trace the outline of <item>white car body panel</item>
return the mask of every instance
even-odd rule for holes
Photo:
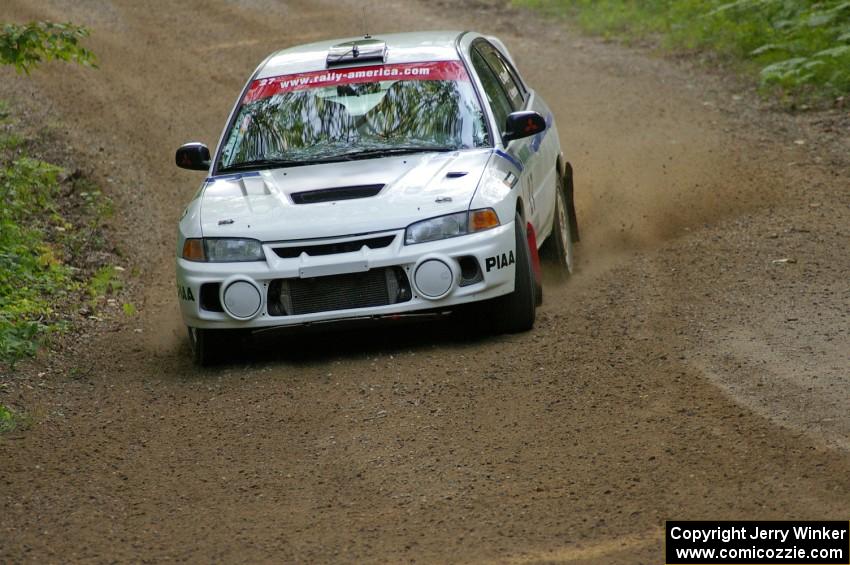
[[[385,64],[391,64],[430,61],[442,61],[459,60],[460,56],[455,46],[455,41],[462,33],[458,31],[441,31],[439,32],[421,32],[394,34],[383,34],[376,37],[386,42],[389,47]],[[364,38],[360,36],[313,43],[282,50],[270,56],[258,69],[255,78],[263,78],[316,70],[325,68],[326,57],[330,48],[335,45]]]
[[[263,328],[297,325],[335,320],[416,312],[450,307],[500,296],[513,290],[514,272],[512,266],[484,273],[484,281],[474,285],[459,288],[455,282],[450,296],[437,300],[429,300],[416,294],[407,302],[392,305],[286,316],[271,316],[265,299],[258,315],[249,321],[235,320],[223,312],[208,311],[198,307],[201,284],[222,282],[223,289],[230,281],[247,279],[256,283],[266,293],[272,280],[299,278],[303,270],[320,267],[347,266],[361,261],[367,270],[399,265],[410,276],[418,264],[430,258],[438,258],[449,263],[455,272],[460,270],[455,258],[474,255],[484,264],[485,259],[496,255],[515,253],[513,222],[494,229],[466,236],[409,246],[403,245],[403,230],[389,233],[396,235],[393,245],[385,249],[360,251],[323,257],[302,256],[284,260],[276,257],[269,244],[263,245],[267,261],[241,263],[237,275],[230,263],[200,263],[178,259],[178,284],[193,291],[194,300],[179,300],[184,320],[193,327],[206,328]],[[345,241],[356,238],[340,237],[322,241],[326,243]],[[338,274],[352,271],[342,268]]]
[[[515,247],[515,213],[521,209],[540,246],[552,230],[560,144],[551,111],[528,85],[523,110],[534,110],[546,118],[547,129],[535,135],[503,144],[498,133],[503,130],[482,95],[483,86],[467,57],[470,45],[482,35],[447,31],[377,36],[388,44],[386,64],[434,61],[462,61],[478,94],[493,137],[493,147],[438,153],[433,152],[229,174],[215,174],[218,157],[213,158],[208,175],[179,222],[176,264],[179,303],[186,325],[197,328],[263,328],[444,309],[500,296],[514,291],[514,263]],[[408,301],[382,306],[286,315],[274,314],[268,303],[269,288],[279,279],[308,279],[388,268],[400,268],[411,278],[419,265],[432,258],[443,262],[452,270],[451,290],[437,300],[422,296],[411,279],[412,295]],[[502,225],[485,231],[426,243],[404,245],[405,228],[413,223],[440,215],[493,207]],[[300,46],[272,54],[257,68],[234,106],[219,142],[219,149],[252,80],[324,69],[330,46],[360,38],[349,38]],[[180,257],[186,238],[249,238],[261,241],[265,261],[222,263],[189,261]],[[201,286],[216,284],[223,304],[225,290],[233,281],[248,281],[263,294],[261,308],[248,319],[239,319],[223,311],[206,310],[201,303]],[[346,186],[385,184],[379,195],[363,198],[306,204],[293,203],[293,193]],[[391,245],[375,249],[367,247],[326,255],[279,256],[276,249],[304,245],[335,245],[394,235]],[[475,258],[481,268],[481,281],[460,285],[461,258]],[[495,40],[495,47],[513,64],[505,45]]]
[[[447,153],[427,153],[383,158],[377,170],[373,159],[323,164],[295,168],[266,170],[209,180],[205,188],[201,214],[201,232],[204,237],[249,237],[265,241],[318,238],[401,229],[421,219],[466,210],[492,152],[486,149]],[[371,184],[386,185],[378,195],[369,198],[307,204],[294,204],[290,195],[295,192]],[[456,178],[446,177],[449,172],[467,174]],[[339,234],[339,225],[346,225],[346,233]],[[233,223],[219,225],[222,220],[233,220]]]

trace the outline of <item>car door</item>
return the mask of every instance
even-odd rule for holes
[[[511,65],[491,43],[482,38],[473,43],[471,51],[471,61],[480,79],[490,106],[493,110],[500,135],[504,128],[508,114],[528,108],[529,93]],[[540,141],[537,136],[510,141],[505,149],[514,158],[522,164],[520,179],[527,218],[538,232],[541,226],[541,219],[546,219],[545,210],[542,216],[538,204],[541,200],[546,201],[543,189],[540,161],[537,156]]]

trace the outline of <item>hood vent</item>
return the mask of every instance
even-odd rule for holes
[[[292,201],[296,204],[310,204],[344,200],[364,198],[376,196],[386,185],[380,184],[373,185],[365,185],[341,187],[308,191],[296,192],[290,194]]]

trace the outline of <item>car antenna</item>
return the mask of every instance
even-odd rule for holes
[[[361,29],[365,30],[367,29],[366,24],[367,21],[366,14],[365,6],[361,6]],[[371,39],[371,35],[367,32],[365,32],[364,35],[364,39]]]

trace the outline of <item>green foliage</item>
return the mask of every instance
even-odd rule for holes
[[[8,133],[10,134],[0,136],[0,151],[13,150],[19,147],[24,143],[24,139],[18,135],[14,133]]]
[[[97,270],[90,280],[88,289],[90,295],[94,298],[116,293],[124,287],[119,277],[118,270],[112,266],[104,266]]]
[[[0,433],[4,433],[13,431],[17,429],[26,428],[30,423],[30,418],[24,414],[20,414],[1,404],[0,405]]]
[[[81,45],[80,41],[90,35],[86,28],[69,23],[31,22],[26,24],[5,23],[0,30],[0,64],[13,65],[18,73],[28,73],[44,61],[55,60],[71,61],[89,67],[96,67],[96,59],[93,53]]]
[[[26,156],[26,141],[15,133],[15,123],[9,123],[5,104],[0,104],[0,361],[11,364],[36,352],[41,339],[47,334],[64,328],[68,307],[78,303],[80,294],[86,290],[93,299],[106,292],[113,292],[122,287],[112,267],[99,270],[92,285],[80,284],[86,273],[67,265],[68,260],[81,259],[104,248],[102,224],[112,211],[111,204],[92,183],[80,174],[74,174],[60,182],[63,172],[62,168]],[[11,144],[9,138],[17,139]]]
[[[80,284],[73,279],[74,270],[63,262],[63,256],[69,249],[72,255],[79,255],[87,235],[99,235],[100,219],[111,211],[107,200],[97,191],[83,193],[82,217],[98,217],[89,221],[87,234],[65,221],[58,208],[60,168],[26,156],[24,150],[26,141],[6,123],[9,115],[6,103],[0,100],[0,227],[0,361],[13,365],[18,359],[35,354],[41,335],[63,327],[63,322],[54,310],[55,304],[68,304],[70,296],[80,290]],[[71,61],[89,67],[97,67],[94,55],[79,43],[90,34],[86,28],[67,23],[32,22],[24,25],[5,23],[0,28],[0,65],[13,65],[18,73],[28,73],[44,61],[55,60]],[[12,419],[12,413],[0,405],[0,429],[4,429]]]
[[[15,322],[8,319],[4,314],[0,319],[0,360],[12,363],[22,358],[32,356],[36,353],[38,346],[39,334],[43,327],[39,323],[25,320]]]
[[[69,255],[77,257],[84,257],[93,251],[104,248],[107,244],[103,237],[102,227],[105,223],[114,213],[112,202],[101,192],[97,186],[85,177],[79,176],[71,178],[73,203],[78,216],[76,225],[67,224],[63,239],[63,243],[68,250]]]
[[[73,279],[71,269],[57,257],[56,246],[45,239],[45,233],[53,229],[58,216],[55,201],[59,187],[58,177],[61,168],[27,157],[21,157],[9,163],[3,163],[0,167],[0,239],[0,360],[11,362],[34,353],[37,348],[39,336],[53,327],[54,310],[52,304],[67,298],[77,285]]]
[[[14,428],[14,424],[15,420],[13,413],[7,408],[4,405],[0,404],[0,433],[4,432],[9,431]]]
[[[757,69],[759,81],[764,88],[776,87],[793,95],[834,96],[850,92],[850,0],[642,0],[518,0],[520,4],[528,5],[569,17],[590,32],[628,40],[658,36],[665,47],[679,51],[710,51]]]

